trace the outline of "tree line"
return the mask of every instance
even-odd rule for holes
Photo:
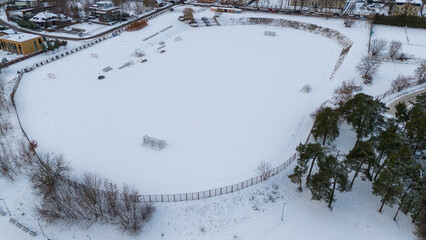
[[[368,95],[361,93],[352,96],[362,88],[351,81],[345,81],[343,85],[334,91],[334,106],[321,107],[315,114],[315,122],[311,132],[314,141],[299,145],[296,149],[298,153],[297,164],[289,176],[290,180],[298,186],[298,190],[302,191],[305,187],[312,193],[312,199],[324,201],[332,210],[332,204],[336,199],[336,192],[350,191],[358,178],[372,183],[372,193],[380,197],[380,206],[377,211],[382,212],[385,205],[396,208],[394,221],[400,212],[410,215],[413,222],[419,224],[418,232],[424,236],[426,212],[426,196],[424,171],[426,167],[425,156],[426,106],[426,94],[421,94],[412,102],[408,105],[402,102],[397,104],[395,117],[388,118],[383,114],[388,110],[385,104]],[[356,135],[355,145],[346,155],[332,144],[340,133],[340,126],[344,122],[351,126]]]

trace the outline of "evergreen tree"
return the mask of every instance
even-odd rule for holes
[[[307,159],[312,159],[308,174],[306,180],[306,185],[309,186],[310,176],[311,178],[313,167],[314,166],[316,160],[324,157],[324,150],[319,143],[309,143],[307,146],[305,153],[304,151],[305,157],[309,158]]]
[[[314,137],[316,141],[318,138],[322,138],[322,144],[323,146],[328,138],[331,142],[332,141],[339,135],[339,130],[338,125],[339,115],[335,109],[334,111],[331,107],[327,107],[319,111],[316,117],[314,128],[312,130],[313,137]]]
[[[53,45],[54,49],[55,49],[59,48],[61,45],[58,39],[57,38],[54,42],[54,47]]]
[[[346,157],[346,162],[349,169],[355,171],[354,176],[349,186],[352,187],[356,178],[360,171],[362,174],[362,180],[367,179],[372,180],[370,172],[370,168],[376,164],[376,156],[372,145],[370,141],[360,141],[349,153]]]
[[[376,148],[378,155],[376,162],[379,163],[381,162],[382,158],[385,158],[382,164],[377,167],[374,179],[375,181],[391,155],[399,150],[402,145],[402,140],[399,134],[399,129],[397,125],[392,121],[387,128],[383,131],[381,131],[379,135],[374,139],[377,145]]]
[[[416,154],[418,151],[421,152],[425,150],[426,140],[426,93],[417,96],[416,101],[413,106],[409,112],[409,119],[406,125],[406,136],[409,143],[410,143],[413,154]]]
[[[42,44],[42,50],[43,52],[47,52],[47,49],[45,44]]]
[[[398,209],[394,217],[395,221],[400,210],[404,205],[407,198],[415,199],[415,195],[420,193],[424,187],[424,177],[423,180],[419,170],[423,169],[421,168],[421,164],[412,159],[410,147],[406,145],[400,149],[399,154],[397,165],[398,165],[395,170],[398,174],[400,176],[403,189],[401,197],[399,198]]]
[[[323,150],[320,144],[313,144],[309,143],[311,144],[298,144],[300,145],[296,148],[298,155],[297,164],[295,168],[294,167],[293,172],[289,177],[292,182],[295,183],[299,184],[299,191],[302,191],[302,180],[305,175],[306,175],[308,168],[309,161],[312,159],[312,162],[309,173],[310,175],[311,173],[314,162],[318,157],[318,156],[322,156],[322,152]]]
[[[384,123],[384,119],[382,114],[387,110],[386,106],[378,100],[374,100],[371,96],[361,93],[355,95],[354,98],[345,103],[342,108],[342,112],[347,122],[352,125],[357,135],[357,140],[355,146],[361,138],[370,136],[372,134],[377,132]]]
[[[402,191],[402,184],[399,176],[395,173],[395,169],[393,169],[396,163],[396,157],[397,159],[396,153],[389,158],[385,168],[381,172],[378,178],[373,183],[373,194],[381,197],[381,205],[378,212],[382,212],[383,206],[386,204],[392,207],[396,203],[398,198]]]
[[[398,124],[402,124],[404,127],[405,125],[409,119],[409,116],[407,106],[405,103],[406,102],[400,102],[395,105],[395,115]]]
[[[336,189],[341,192],[349,190],[348,177],[348,171],[346,166],[344,162],[340,162],[335,156],[330,155],[323,158],[319,159],[318,163],[319,169],[317,173],[312,176],[312,180],[309,188],[312,194],[312,198],[316,200],[323,200],[327,202],[330,209],[332,204],[336,199],[334,198]]]

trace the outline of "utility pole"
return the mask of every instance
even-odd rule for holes
[[[11,216],[11,214],[7,205],[5,202],[4,198],[0,198],[0,200],[2,200],[8,212],[9,216]]]

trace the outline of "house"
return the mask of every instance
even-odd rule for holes
[[[393,15],[400,15],[417,16],[419,15],[422,5],[422,1],[420,0],[396,0],[392,8],[391,13]]]
[[[1,30],[0,32],[0,36],[9,35],[16,34],[16,32],[12,29],[4,29],[6,30]]]
[[[216,0],[197,0],[198,3],[206,3],[210,4],[215,3],[218,1]]]
[[[19,9],[26,8],[31,8],[35,7],[39,5],[39,1],[37,0],[15,0],[13,3],[14,6],[15,4],[15,7]]]
[[[295,7],[302,7],[318,9],[316,8],[338,9],[343,9],[346,4],[347,0],[291,0],[290,2],[290,6]]]
[[[31,53],[36,52],[42,49],[43,41],[42,37],[36,35],[24,33],[17,33],[19,34],[5,35],[0,37],[0,46],[1,50],[18,54],[26,55]]]
[[[96,3],[96,4],[89,7],[91,17],[92,16],[96,17],[100,20],[98,21],[106,22],[110,22],[120,20],[121,16],[121,11],[119,7],[114,7],[112,3],[113,2],[105,1],[101,1]]]
[[[248,1],[246,0],[221,0],[220,3],[224,5],[232,5],[243,6],[247,5]]]
[[[38,24],[39,26],[43,26],[47,28],[47,27],[58,26],[62,27],[70,25],[72,19],[65,16],[66,15],[60,14],[56,14],[48,11],[44,11],[37,14],[30,19],[28,20],[31,22]]]

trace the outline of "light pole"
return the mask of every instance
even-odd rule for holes
[[[38,224],[42,233],[45,238],[46,236],[39,221],[37,218],[37,220]]]
[[[282,212],[281,221],[283,221],[284,212],[284,208],[286,204],[286,202],[284,202],[283,205]]]
[[[0,200],[2,200],[8,212],[9,216],[11,216],[11,214],[8,207],[3,198],[0,198]]]

